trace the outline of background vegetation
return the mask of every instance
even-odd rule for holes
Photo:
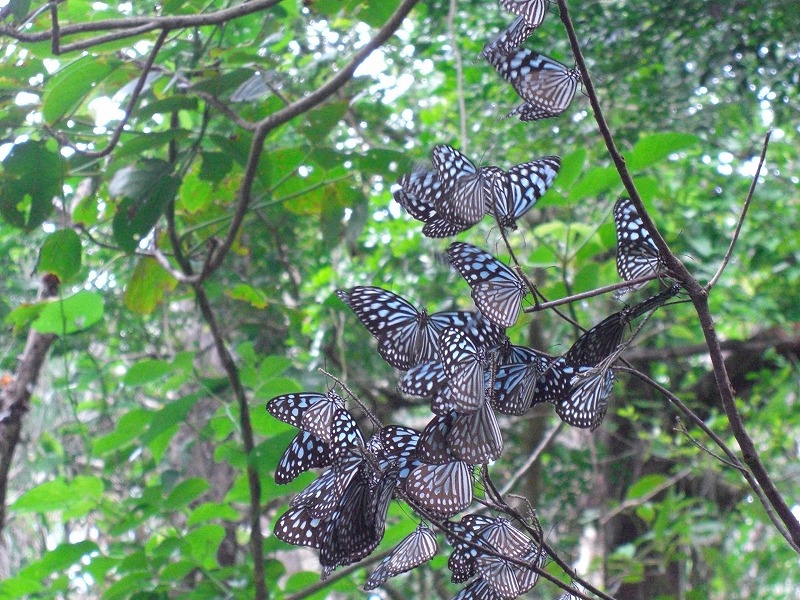
[[[616,282],[612,204],[624,190],[585,98],[578,96],[562,118],[531,124],[499,119],[519,101],[511,88],[476,56],[510,18],[498,5],[477,1],[252,0],[246,3],[181,0],[113,4],[11,0],[0,8],[0,235],[3,401],[0,435],[0,490],[3,494],[0,598],[323,597],[362,597],[363,568],[347,569],[321,586],[314,558],[273,538],[272,522],[311,475],[277,487],[271,473],[294,432],[269,417],[263,407],[276,393],[329,388],[323,367],[348,384],[386,422],[421,423],[427,411],[407,404],[396,391],[397,374],[377,356],[370,337],[332,291],[358,284],[382,285],[433,310],[471,306],[467,286],[439,258],[446,244],[427,239],[391,198],[390,185],[439,143],[451,143],[482,164],[511,165],[554,153],[564,161],[555,185],[510,238],[516,253],[545,296],[554,299]],[[572,2],[572,18],[605,116],[651,216],[677,256],[702,284],[712,277],[726,253],[768,129],[773,129],[766,164],[730,264],[708,298],[742,419],[777,489],[789,503],[800,496],[797,354],[800,347],[799,182],[800,22],[795,1],[703,2],[696,0]],[[507,482],[544,438],[549,445],[512,489],[533,502],[550,544],[587,579],[618,598],[797,598],[797,554],[770,521],[752,488],[706,435],[652,388],[621,374],[604,426],[592,433],[560,427],[550,408],[503,424],[506,451],[492,471],[497,481]],[[697,315],[686,303],[658,311],[626,357],[688,405],[730,447],[739,452],[718,395]],[[571,326],[548,311],[524,318],[510,333],[514,341],[562,353],[576,337]],[[384,586],[383,597],[452,597],[444,552],[427,566]],[[574,65],[556,5],[527,46]],[[569,304],[570,315],[587,327],[622,306],[609,295]],[[396,502],[381,550],[389,548],[416,524]],[[459,237],[499,253],[498,234],[488,221]],[[529,596],[558,597],[555,586],[543,582]]]

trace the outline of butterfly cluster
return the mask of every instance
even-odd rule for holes
[[[575,68],[570,68],[551,58],[521,46],[542,23],[549,4],[548,0],[501,0],[501,6],[518,16],[498,37],[484,47],[481,54],[505,80],[509,82],[524,102],[506,116],[516,115],[522,121],[533,121],[559,116],[568,108],[581,81],[580,72]]]
[[[433,169],[415,171],[400,177],[393,194],[395,200],[414,218],[424,223],[423,234],[433,238],[449,237],[468,229],[480,221],[488,214],[494,216],[501,227],[515,229],[517,220],[532,208],[551,186],[560,168],[560,157],[549,156],[513,166],[507,171],[495,166],[478,167],[458,150],[448,145],[438,145],[432,151]]]
[[[429,406],[431,415],[420,430],[396,424],[381,425],[373,421],[374,432],[367,439],[343,397],[334,391],[289,393],[275,397],[266,406],[271,415],[299,430],[277,463],[275,482],[284,485],[310,469],[319,470],[316,480],[290,500],[289,507],[273,524],[276,537],[288,543],[317,549],[324,577],[338,567],[355,563],[370,555],[382,541],[392,500],[405,501],[420,522],[375,568],[364,585],[368,591],[430,560],[438,551],[436,526],[453,548],[448,561],[453,583],[468,583],[454,599],[512,600],[534,587],[548,559],[543,542],[523,520],[524,532],[504,517],[478,513],[463,514],[487,485],[486,467],[502,456],[504,442],[499,419],[519,417],[537,405],[549,403],[564,422],[576,428],[596,429],[605,418],[615,378],[613,366],[633,336],[625,337],[635,319],[648,315],[680,293],[679,284],[665,289],[650,298],[613,313],[580,336],[562,355],[555,356],[530,347],[512,344],[505,330],[518,322],[527,295],[537,291],[518,266],[513,267],[475,245],[455,241],[446,248],[447,261],[467,283],[475,309],[433,312],[381,286],[360,286],[335,291],[375,340],[380,357],[402,373],[397,386],[402,395]],[[436,145],[432,152],[432,167],[400,176],[393,198],[423,225],[422,234],[434,238],[450,237],[467,230],[490,214],[505,233],[551,188],[561,166],[558,156],[547,156],[505,169],[495,166],[478,166],[451,145]],[[553,117],[566,111],[581,80],[577,71],[520,46],[545,19],[549,0],[499,0],[502,7],[517,16],[510,26],[483,48],[482,56],[509,81],[525,103],[514,111],[524,122]],[[617,270],[623,281],[635,281],[625,292],[642,287],[641,278],[666,275],[665,262],[632,202],[623,198],[614,207],[617,242]]]

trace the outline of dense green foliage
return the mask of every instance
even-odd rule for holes
[[[0,315],[5,324],[0,371],[13,375],[28,329],[57,334],[28,413],[11,471],[4,531],[10,574],[0,585],[0,598],[221,598],[254,596],[254,558],[250,547],[248,465],[260,476],[265,579],[272,598],[284,598],[319,581],[318,565],[271,535],[273,520],[313,477],[307,473],[285,487],[274,484],[273,468],[295,431],[267,415],[264,404],[276,394],[331,387],[321,368],[341,379],[385,422],[424,425],[428,408],[410,403],[396,391],[398,374],[378,357],[371,337],[332,292],[353,285],[382,285],[433,310],[471,306],[467,284],[440,259],[446,242],[428,239],[391,198],[390,185],[440,143],[452,143],[481,163],[506,166],[557,153],[563,165],[554,186],[509,237],[516,254],[547,299],[554,299],[617,282],[612,204],[624,190],[596,127],[587,99],[579,95],[561,118],[531,124],[499,119],[519,101],[511,88],[476,56],[510,17],[492,2],[461,1],[453,15],[444,0],[418,4],[391,39],[333,97],[268,132],[257,166],[249,207],[221,266],[200,284],[236,362],[249,406],[256,447],[247,456],[239,404],[193,286],[179,281],[152,256],[157,246],[176,271],[189,264],[196,274],[228,233],[252,152],[253,132],[234,119],[258,122],[318,88],[345,65],[400,4],[397,0],[292,0],[218,24],[169,30],[117,143],[114,135],[159,34],[158,29],[55,56],[50,40],[11,39],[15,31],[31,37],[52,27],[47,2],[13,0],[2,10],[4,43],[0,66]],[[713,277],[727,249],[768,128],[774,128],[765,168],[732,260],[709,300],[722,340],[745,340],[729,364],[743,420],[783,497],[798,499],[797,331],[800,321],[798,107],[800,103],[800,46],[796,5],[785,0],[760,2],[629,1],[575,4],[571,11],[606,117],[652,217],[671,247],[702,283]],[[713,442],[684,418],[656,392],[621,373],[605,423],[595,433],[564,429],[512,491],[532,501],[550,543],[588,579],[612,594],[621,585],[671,578],[672,588],[653,583],[649,597],[730,598],[789,598],[800,585],[796,554],[779,534],[739,472],[716,458]],[[692,407],[737,452],[714,388],[700,328],[690,304],[659,310],[631,350],[632,361]],[[185,0],[108,5],[72,0],[58,5],[60,28],[107,19],[211,13],[229,5]],[[557,418],[550,407],[502,424],[507,449],[491,472],[501,484],[514,474]],[[574,342],[576,329],[551,311],[525,316],[508,335],[557,354]],[[395,596],[447,598],[455,594],[442,552],[429,566],[387,584]],[[555,5],[528,45],[571,65],[574,61]],[[610,294],[571,304],[564,310],[586,327],[621,307]],[[408,510],[395,502],[381,550],[388,549],[417,524]],[[497,228],[488,220],[459,237],[505,257]],[[36,304],[37,275],[54,272],[61,281],[60,300]],[[366,597],[350,577],[334,581],[315,596]],[[556,587],[545,581],[530,597],[558,597]],[[61,46],[101,34],[64,35]],[[185,266],[175,255],[172,223]]]

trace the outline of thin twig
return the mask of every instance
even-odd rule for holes
[[[339,385],[358,405],[365,413],[372,422],[377,429],[382,429],[382,423],[355,393],[341,380],[322,368],[318,370]]]
[[[625,500],[621,503],[601,516],[598,521],[601,526],[606,525],[612,518],[628,509],[641,505],[686,477],[693,471],[689,468],[685,468],[678,473],[660,483],[641,496]]]
[[[731,257],[740,233],[754,193],[765,159],[772,130],[769,130],[766,135],[763,144],[758,165],[742,208],[733,237],[732,238],[728,249],[716,273],[705,287],[706,292],[710,291],[712,287],[716,284],[726,267]]]
[[[267,600],[268,594],[265,578],[263,540],[260,517],[261,484],[257,470],[250,460],[255,446],[253,430],[250,417],[250,409],[245,389],[241,381],[238,368],[228,348],[224,336],[211,306],[208,296],[201,282],[193,286],[199,307],[213,337],[216,351],[231,384],[238,404],[242,440],[245,454],[248,458],[246,468],[249,490],[250,549],[253,556],[253,573],[255,588],[255,599],[260,600]]]
[[[461,152],[468,155],[468,144],[467,123],[466,106],[464,94],[463,75],[463,62],[456,36],[455,25],[455,18],[457,10],[457,0],[450,0],[449,9],[447,20],[448,32],[456,66],[457,90],[457,96],[459,111],[461,146]]]
[[[557,425],[550,429],[543,437],[526,461],[509,479],[499,492],[503,495],[507,494],[516,483],[533,465],[538,459],[543,452],[552,442],[564,426],[564,421],[559,421]]]
[[[730,461],[715,453],[695,439],[691,435],[681,421],[679,417],[676,417],[677,424],[673,430],[680,432],[690,443],[703,452],[707,454],[726,466],[733,468],[741,472],[746,473],[746,469],[741,464],[737,464]]]
[[[749,467],[763,494],[775,510],[791,538],[793,550],[800,546],[800,523],[764,467],[757,450],[746,430],[736,406],[733,389],[727,372],[712,316],[709,309],[707,292],[671,250],[647,212],[623,157],[618,151],[609,128],[601,110],[568,10],[565,0],[557,0],[562,21],[567,32],[574,57],[582,76],[583,84],[591,104],[596,122],[618,173],[641,219],[661,254],[669,276],[679,282],[689,295],[696,310],[708,349],[720,398],[732,432],[740,446],[744,461]]]
[[[654,275],[646,275],[638,278],[613,284],[590,290],[555,300],[541,303],[533,307],[525,308],[523,312],[536,312],[565,304],[571,303],[593,297],[598,296],[624,288],[628,287],[633,284],[645,283],[659,278]]]

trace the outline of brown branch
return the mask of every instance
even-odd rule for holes
[[[610,292],[629,287],[633,284],[648,282],[658,278],[656,275],[647,275],[638,278],[605,286],[551,301],[540,303],[532,307],[525,308],[523,312],[536,312],[558,306],[605,294]]]
[[[764,494],[785,526],[793,542],[792,547],[796,549],[800,544],[800,523],[775,485],[762,463],[752,440],[747,433],[735,404],[734,393],[727,372],[708,303],[708,296],[705,288],[696,280],[672,251],[658,230],[644,206],[623,158],[617,149],[610,130],[604,117],[571,20],[565,0],[558,0],[561,19],[567,32],[574,57],[581,73],[584,86],[592,107],[594,116],[611,157],[625,187],[645,226],[661,254],[670,276],[680,283],[689,295],[697,313],[708,349],[720,397],[732,432],[740,446],[744,460]]]
[[[67,25],[59,28],[59,39],[87,33],[117,31],[115,32],[59,47],[61,54],[83,49],[111,41],[133,37],[153,30],[162,29],[171,30],[221,24],[277,5],[282,0],[252,0],[232,7],[205,14],[143,17],[134,17],[105,20]],[[53,39],[53,30],[47,30],[31,33],[25,33],[9,26],[1,26],[0,34],[22,42],[41,42]]]
[[[57,336],[38,332],[30,328],[24,350],[18,361],[17,368],[13,376],[13,381],[0,389],[0,532],[6,525],[6,501],[8,489],[8,475],[20,435],[23,415],[28,411],[30,399],[43,366],[48,351]],[[38,297],[40,301],[55,298],[58,294],[60,282],[55,275],[45,274],[42,278]],[[5,536],[0,536],[0,567],[6,563]]]
[[[419,0],[403,0],[396,10],[374,37],[339,71],[319,88],[307,96],[281,109],[259,122],[254,132],[249,156],[239,194],[239,201],[226,238],[219,246],[198,276],[200,282],[220,266],[225,256],[232,246],[237,236],[251,199],[252,190],[258,171],[260,158],[267,135],[277,127],[310,110],[327,99],[345,85],[352,77],[356,69],[373,51],[381,46],[393,35],[407,15]]]
[[[740,233],[747,213],[764,163],[769,142],[772,133],[770,129],[766,135],[763,144],[758,165],[754,175],[732,238],[728,249],[716,273],[705,287],[706,292],[710,291],[712,287],[716,284],[729,262]]]
[[[91,151],[83,150],[69,141],[65,141],[65,144],[85,156],[92,158],[101,158],[110,154],[116,147],[135,107],[143,90],[148,76],[156,58],[166,40],[169,30],[163,29],[159,35],[142,69],[142,72],[137,81],[125,110],[124,115],[114,130],[106,148],[99,151]]]
[[[254,436],[250,416],[250,410],[245,389],[241,381],[238,368],[228,348],[221,328],[212,309],[207,294],[201,282],[193,286],[202,315],[208,325],[214,341],[215,349],[232,386],[239,410],[239,418],[244,449],[247,457],[247,474],[249,489],[250,509],[250,548],[253,555],[253,574],[257,600],[267,600],[268,596],[264,572],[263,537],[260,520],[261,512],[260,502],[261,496],[261,485],[258,473],[251,461],[254,447]]]

